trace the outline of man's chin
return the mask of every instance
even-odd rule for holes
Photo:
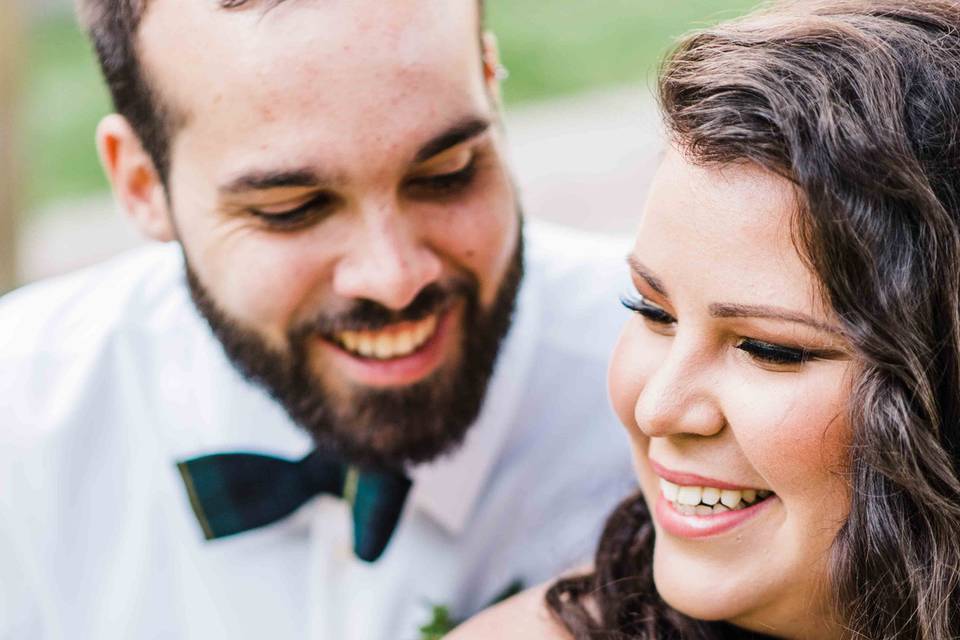
[[[319,446],[328,446],[360,466],[391,468],[428,461],[453,450],[461,443],[469,426],[479,409],[479,400],[457,394],[454,381],[463,379],[456,367],[445,364],[430,374],[414,383],[402,386],[370,386],[354,383],[336,384],[328,380],[325,384],[315,383],[311,392],[287,398],[285,404],[295,421],[308,431]],[[317,397],[323,397],[323,402],[314,402]]]

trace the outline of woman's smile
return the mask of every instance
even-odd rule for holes
[[[769,490],[711,478],[692,473],[675,471],[650,460],[649,465],[658,478],[659,491],[653,511],[656,523],[667,534],[685,538],[701,538],[723,534],[749,522],[754,518],[766,512],[776,499],[776,495]]]

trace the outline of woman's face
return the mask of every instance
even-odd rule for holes
[[[615,408],[629,431],[642,490],[655,519],[654,577],[659,594],[674,608],[699,619],[728,621],[743,627],[786,637],[827,637],[832,631],[821,624],[831,618],[825,586],[830,547],[848,512],[848,491],[842,476],[849,433],[844,407],[850,393],[851,359],[836,318],[820,301],[816,278],[804,265],[790,238],[796,200],[788,182],[747,164],[708,169],[690,164],[675,150],[668,153],[656,177],[629,262],[636,289],[624,302],[636,312],[624,329],[611,364],[608,380]]]

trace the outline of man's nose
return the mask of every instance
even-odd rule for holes
[[[373,214],[360,217],[358,230],[336,266],[333,282],[334,292],[341,297],[371,300],[393,310],[400,310],[408,306],[422,289],[439,278],[442,271],[442,262],[431,246],[424,241],[415,222],[401,217],[396,211],[382,208]]]
[[[651,437],[665,437],[687,434],[707,437],[719,433],[726,424],[726,419],[716,396],[717,381],[702,347],[690,342],[686,342],[675,336],[666,357],[646,381],[635,403],[634,416],[636,423],[644,435]]]

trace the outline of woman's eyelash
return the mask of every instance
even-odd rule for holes
[[[820,354],[809,349],[789,347],[754,339],[742,339],[736,346],[758,362],[775,365],[800,365],[819,358]],[[660,307],[651,303],[640,294],[633,295],[622,295],[620,299],[622,305],[628,309],[640,315],[649,321],[657,324],[668,325],[675,323],[676,319]]]
[[[621,304],[626,308],[640,315],[646,319],[655,323],[662,324],[671,324],[676,322],[676,319],[660,307],[653,304],[648,301],[640,294],[629,295],[625,294],[620,297]]]
[[[742,350],[758,361],[771,364],[788,365],[798,365],[817,358],[817,354],[807,349],[787,347],[752,339],[745,339],[737,344],[737,348]]]

